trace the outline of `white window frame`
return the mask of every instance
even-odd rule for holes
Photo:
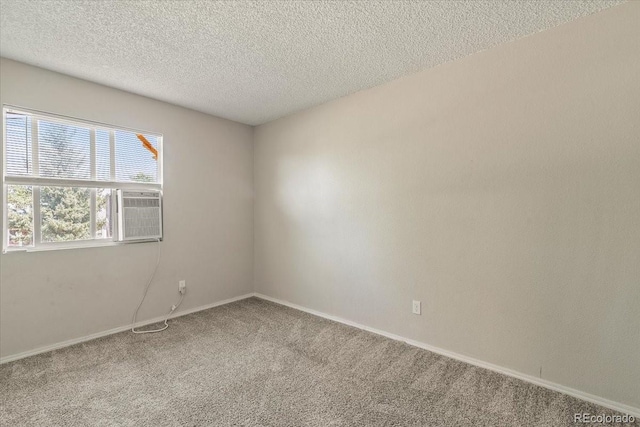
[[[112,238],[96,238],[96,226],[95,209],[97,188],[112,189],[112,207],[115,207],[115,190],[151,190],[163,192],[163,135],[156,132],[117,126],[20,107],[4,104],[2,111],[2,139],[2,177],[3,181],[2,202],[3,227],[2,234],[2,249],[3,253],[109,246],[154,241],[159,239],[131,241],[117,241],[117,215],[112,211],[110,226]],[[65,179],[40,177],[38,158],[39,154],[38,127],[36,122],[41,119],[51,122],[90,129],[90,179]],[[74,187],[91,189],[90,206],[90,221],[91,239],[61,242],[41,242],[40,190],[41,186]],[[157,182],[150,183],[116,181],[116,162],[115,131],[125,131],[157,137]],[[7,113],[24,114],[31,120],[32,160],[33,176],[7,176],[7,152],[6,148],[7,130]],[[33,229],[32,246],[9,246],[7,195],[8,185],[23,185],[32,186],[33,214]],[[96,130],[109,131],[110,165],[110,181],[96,180],[97,163],[96,154]]]

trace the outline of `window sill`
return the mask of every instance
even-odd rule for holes
[[[2,254],[40,252],[64,250],[75,249],[82,249],[119,246],[142,243],[160,242],[164,239],[146,239],[142,240],[120,241],[97,241],[95,240],[84,242],[53,243],[49,244],[40,245],[36,247],[9,247],[3,249]]]

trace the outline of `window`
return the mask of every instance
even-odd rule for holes
[[[145,240],[144,236],[124,238],[121,228],[128,217],[132,219],[128,229],[144,230],[150,230],[144,220],[161,212],[160,199],[162,188],[162,135],[117,128],[106,125],[5,106],[3,112],[4,119],[3,170],[3,249],[7,251],[24,249],[31,250],[112,244],[118,241]],[[154,240],[161,236],[161,215],[153,218],[155,228]],[[135,209],[142,202],[146,208],[145,214],[136,216]],[[125,215],[117,211],[119,200],[123,211],[132,210]],[[136,194],[147,199],[138,202],[134,199]]]

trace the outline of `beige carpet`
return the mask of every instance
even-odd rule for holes
[[[573,413],[612,414],[610,410],[398,342],[255,298],[174,319],[164,333],[146,335],[118,334],[0,366],[0,426],[392,426],[554,426],[573,425]]]

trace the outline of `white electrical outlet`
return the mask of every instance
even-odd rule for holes
[[[420,315],[421,313],[421,302],[416,300],[413,300],[412,306],[412,310],[413,314]]]
[[[182,295],[183,294],[186,292],[186,281],[184,280],[180,280],[179,283],[179,291]]]

